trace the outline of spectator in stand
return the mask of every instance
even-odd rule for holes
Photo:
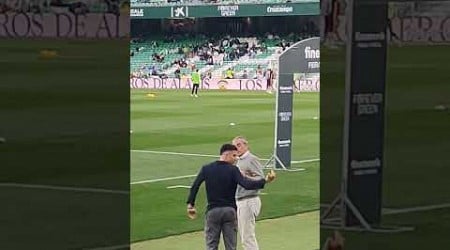
[[[261,75],[262,76],[263,75],[263,71],[260,64],[259,66],[258,64],[256,72],[257,75]]]
[[[248,75],[247,70],[244,70],[241,77],[243,79],[248,79]]]
[[[273,88],[272,84],[273,85],[274,78],[275,78],[273,70],[269,68],[266,72],[266,77],[265,75],[267,82],[267,93],[272,93]]]
[[[210,65],[214,65],[214,63],[213,56],[211,55],[209,55],[207,60],[207,64]]]
[[[151,75],[156,76],[161,76],[160,71],[161,70],[159,70],[157,65],[153,65],[151,71]]]
[[[206,72],[208,73],[206,73],[204,78],[203,79],[207,78],[208,79],[212,79],[212,71],[210,70],[208,71]]]
[[[174,73],[176,78],[180,80],[181,80],[181,71],[179,66],[177,66],[177,68]]]

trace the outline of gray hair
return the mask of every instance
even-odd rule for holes
[[[233,138],[232,142],[238,141],[242,141],[243,143],[247,145],[248,143],[247,139],[243,136],[235,136],[237,137]]]

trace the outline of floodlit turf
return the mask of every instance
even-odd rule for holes
[[[271,155],[274,142],[274,114],[275,96],[264,92],[210,91],[200,91],[199,98],[190,97],[189,90],[169,90],[165,91],[133,90],[131,94],[131,148],[136,151],[131,151],[131,182],[153,181],[149,183],[131,184],[131,233],[132,241],[141,241],[202,230],[205,207],[204,185],[199,193],[197,203],[200,216],[195,222],[188,220],[185,213],[188,189],[183,187],[170,189],[168,187],[179,185],[190,186],[194,177],[161,181],[153,180],[196,174],[202,165],[217,159],[218,151],[221,144],[231,141],[234,136],[243,135],[248,138],[253,152],[261,158],[264,164]],[[301,167],[307,170],[299,172],[279,172],[278,178],[274,183],[267,185],[262,196],[263,207],[260,219],[279,217],[319,209],[319,180],[318,171],[319,161],[301,164],[294,164],[293,167]],[[319,93],[296,93],[294,99],[294,116],[292,161],[319,159],[319,120],[313,118],[319,116]],[[189,153],[194,155],[168,154],[164,152]],[[278,235],[276,231],[266,233],[271,237]]]
[[[434,109],[438,105],[449,105],[448,96],[450,92],[449,76],[450,68],[447,57],[449,46],[406,46],[402,47],[390,47],[388,51],[387,81],[386,90],[385,153],[383,176],[383,207],[407,208],[428,205],[450,203],[450,186],[448,182],[450,159],[447,152],[450,143],[449,112]],[[322,52],[321,65],[321,129],[321,203],[329,203],[338,193],[339,187],[342,147],[343,112],[344,110],[345,54],[344,50],[330,50]],[[382,216],[382,223],[392,225],[415,225],[416,231],[398,234],[389,234],[347,233],[346,249],[438,249],[449,244],[449,237],[441,237],[449,230],[448,209],[426,211]],[[323,231],[323,238],[330,231]],[[375,241],[380,244],[366,244]],[[434,242],[432,246],[429,242]]]

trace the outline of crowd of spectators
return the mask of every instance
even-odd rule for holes
[[[152,75],[163,77],[168,77],[162,72],[169,70],[171,76],[180,77],[183,73],[193,71],[199,65],[223,66],[226,67],[225,63],[239,60],[244,61],[264,58],[274,53],[280,53],[296,42],[306,38],[301,32],[297,34],[292,33],[287,35],[281,36],[269,32],[259,37],[252,36],[246,37],[236,37],[228,35],[222,36],[207,36],[204,34],[191,35],[187,34],[174,34],[153,38],[137,37],[132,39],[132,43],[139,46],[134,46],[130,54],[132,61],[134,56],[144,50],[149,51],[148,57],[143,60],[149,60],[140,68]],[[250,72],[242,68],[236,72],[231,68],[226,68],[224,72],[224,78],[259,78],[264,76],[264,72],[258,66],[258,70],[252,69]]]
[[[177,64],[181,67],[187,67],[187,60],[194,58],[198,61],[203,61],[208,65],[220,64],[224,61],[235,61],[245,56],[250,59],[256,58],[258,54],[267,53],[267,42],[272,41],[271,43],[284,49],[288,48],[293,42],[295,37],[290,37],[282,38],[268,33],[264,38],[246,37],[237,37],[225,36],[221,38],[207,38],[202,35],[194,37],[185,37],[167,36],[163,39],[159,41],[151,41],[146,44],[150,49],[157,51],[152,54],[151,62],[168,63],[171,65]],[[168,53],[174,53],[180,55],[178,58],[170,62],[166,62],[165,59]],[[164,48],[163,44],[175,43],[178,42],[179,46],[172,50]],[[139,44],[145,44],[145,39],[140,38],[136,38],[131,42]],[[145,47],[136,47],[135,50],[131,51],[130,56],[133,56]],[[192,42],[180,43],[183,40]]]

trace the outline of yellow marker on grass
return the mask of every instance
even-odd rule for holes
[[[41,50],[39,54],[39,57],[43,59],[50,59],[54,58],[58,56],[58,54],[56,50],[46,49],[42,50]]]

